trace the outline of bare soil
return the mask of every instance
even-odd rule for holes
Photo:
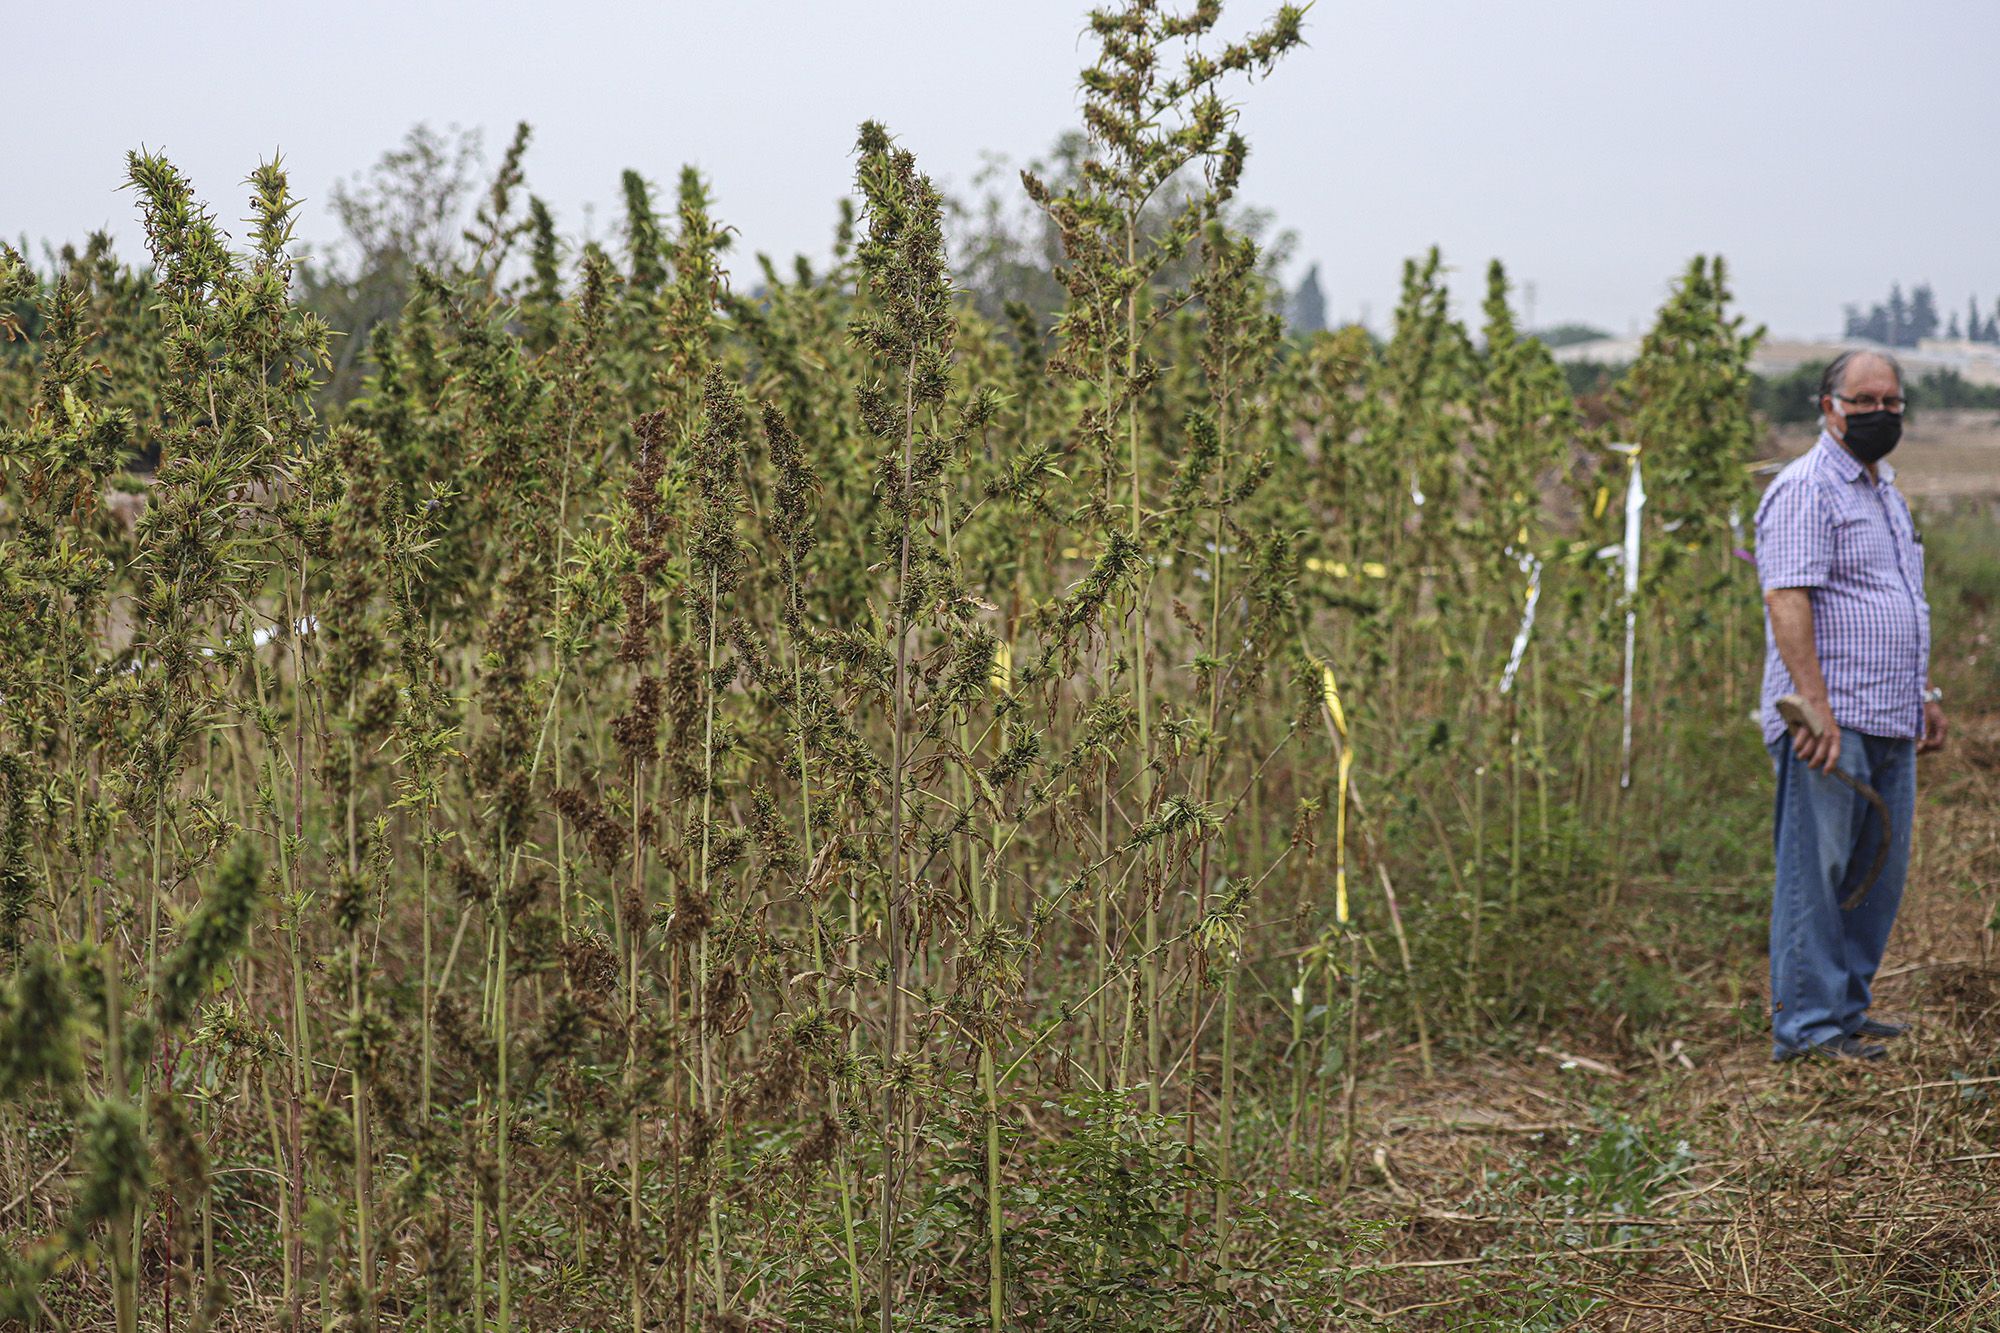
[[[1355,1295],[1387,1328],[1442,1332],[1760,1329],[1781,1333],[2000,1332],[2000,706],[1986,662],[2000,607],[1967,584],[1936,665],[1947,695],[1952,730],[1945,750],[1921,761],[1916,838],[1907,892],[1876,993],[1875,1014],[1913,1025],[1880,1062],[1771,1061],[1765,949],[1769,880],[1626,882],[1619,911],[1601,926],[1603,950],[1633,971],[1665,960],[1675,980],[1672,1016],[1637,1033],[1624,1021],[1505,1033],[1485,1048],[1470,1043],[1424,1080],[1412,1052],[1397,1053],[1361,1096],[1353,1209],[1384,1229]],[[1899,479],[1923,510],[2000,501],[2000,413],[1930,413],[1897,452]],[[1786,439],[1791,454],[1812,444],[1804,432]]]
[[[1360,1298],[1390,1328],[1418,1330],[1783,1330],[1795,1333],[2000,1329],[2000,908],[2000,712],[1958,717],[1947,750],[1925,761],[1910,885],[1878,987],[1875,1013],[1914,1025],[1880,1062],[1770,1061],[1764,952],[1721,953],[1688,971],[1703,998],[1696,1017],[1641,1042],[1543,1032],[1523,1037],[1514,1055],[1469,1055],[1428,1082],[1406,1069],[1371,1092],[1356,1155],[1359,1210],[1390,1228]],[[1673,1157],[1683,1165],[1617,1203],[1602,1202],[1603,1175]],[[1628,933],[1607,945],[1642,955],[1647,934],[1676,908],[1660,900],[1635,909]],[[1739,895],[1748,914],[1762,911],[1767,885],[1681,885],[1681,892]],[[1625,1160],[1615,1135],[1644,1137]]]

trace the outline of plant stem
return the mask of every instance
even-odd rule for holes
[[[886,904],[885,926],[889,956],[887,1011],[884,1040],[883,1169],[881,1186],[879,1316],[881,1333],[893,1333],[897,1204],[895,1141],[899,1134],[899,1109],[895,1083],[904,1046],[903,988],[905,971],[901,911],[906,886],[902,843],[905,777],[908,646],[905,593],[910,569],[910,527],[912,515],[898,515],[900,525],[892,630],[896,644],[893,686],[893,717],[890,816],[891,881]],[[900,466],[901,486],[908,489],[915,436],[915,360],[913,356],[904,375],[904,428]]]
[[[803,870],[809,875],[817,864],[804,695],[803,650],[795,632],[791,644],[793,715],[803,837]],[[855,1205],[848,1157],[844,1147],[836,1149],[836,1171],[840,1196],[844,1256],[847,1268],[850,1314],[854,1328],[859,1329],[864,1319],[861,1269],[855,1223]],[[808,896],[817,997],[821,1010],[830,1010],[824,924],[818,902]],[[786,576],[793,626],[802,624],[803,608],[797,561],[788,550],[786,560]],[[840,1116],[840,1088],[837,1081],[829,1081],[829,1112],[837,1122]]]
[[[709,868],[714,780],[714,738],[715,692],[713,684],[717,659],[718,575],[712,569],[709,577],[704,714],[702,824],[699,860],[699,886],[704,902],[712,904]],[[712,1120],[715,1113],[715,1090],[711,1034],[713,1016],[709,1012],[709,964],[710,932],[704,929],[698,943],[696,1016],[698,1028],[701,1111]],[[718,1207],[714,1191],[708,1191],[707,1208],[711,1247],[712,1288],[718,1316],[727,1316],[727,1300]],[[727,1130],[718,1125],[719,1150],[726,1158]]]
[[[625,1248],[628,1273],[628,1301],[632,1333],[645,1333],[640,1256],[642,1236],[640,1181],[641,1122],[637,1096],[639,947],[636,931],[628,928],[623,905],[614,901],[613,916],[618,949],[623,964],[625,1045],[621,1082],[626,1095],[627,1205]],[[635,758],[631,768],[630,861],[629,900],[641,903],[644,852],[641,837],[641,808],[646,766]]]
[[[511,994],[509,980],[509,947],[510,925],[506,884],[503,880],[496,893],[494,914],[497,937],[496,988],[494,1017],[496,1052],[494,1147],[495,1151],[497,1244],[496,1249],[498,1327],[504,1333],[511,1333],[511,1226],[509,1190],[509,1134],[510,1074],[509,1070]],[[506,864],[504,835],[501,841],[501,864]]]
[[[1162,1077],[1160,987],[1158,886],[1152,883],[1150,843],[1139,848],[1139,888],[1144,905],[1146,1049],[1149,1114],[1159,1115]],[[1131,640],[1137,709],[1140,820],[1151,818],[1153,805],[1148,678],[1150,592],[1152,581],[1150,566],[1141,576],[1133,618]],[[1142,475],[1138,414],[1130,399],[1138,373],[1138,317],[1139,289],[1135,286],[1125,295],[1125,366],[1122,410],[1126,418],[1130,472],[1129,522],[1134,546],[1143,549]],[[1124,216],[1125,262],[1129,273],[1136,268],[1137,212],[1128,208]]]
[[[1214,1225],[1216,1234],[1218,1281],[1223,1281],[1228,1265],[1231,1208],[1234,1186],[1232,1157],[1233,1135],[1235,1056],[1235,1005],[1237,985],[1237,963],[1233,956],[1226,962],[1223,983],[1222,1062],[1218,1122],[1217,1190],[1215,1200]]]

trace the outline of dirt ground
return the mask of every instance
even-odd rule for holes
[[[1634,1053],[1564,1047],[1552,1033],[1522,1040],[1518,1055],[1469,1058],[1433,1081],[1400,1080],[1378,1100],[1356,1154],[1363,1210],[1391,1228],[1361,1301],[1389,1328],[1420,1330],[1783,1330],[1795,1333],[2000,1329],[2000,885],[2000,713],[1959,717],[1951,747],[1926,765],[1910,887],[1877,991],[1876,1013],[1914,1025],[1878,1063],[1770,1062],[1762,955],[1716,959],[1699,1016]],[[1769,893],[1762,884],[1694,886],[1690,891],[1738,895],[1754,911]]]
[[[1382,1229],[1352,1293],[1383,1329],[1460,1333],[1745,1329],[1784,1333],[2000,1333],[2000,703],[1978,661],[1995,635],[1996,608],[1984,604],[1956,631],[1971,641],[1938,665],[1953,731],[1945,751],[1921,762],[1917,832],[1907,894],[1876,990],[1875,1014],[1913,1025],[1880,1062],[1771,1061],[1762,930],[1771,890],[1763,877],[1631,894],[1629,915],[1605,924],[1604,947],[1638,967],[1702,907],[1735,923],[1701,952],[1674,958],[1674,1015],[1645,1034],[1546,1030],[1501,1034],[1497,1049],[1456,1054],[1424,1080],[1405,1051],[1369,1082],[1354,1155],[1356,1210]],[[1923,512],[2000,499],[2000,413],[1930,413],[1895,454],[1901,482]],[[1812,434],[1787,436],[1788,453],[1811,446]]]
[[[1939,410],[1919,413],[1908,422],[1902,439],[1890,459],[1897,471],[1897,484],[1911,500],[1940,501],[2000,497],[2000,410]],[[1819,434],[1813,425],[1797,425],[1774,431],[1775,454],[1787,458],[1796,456],[1812,446]]]

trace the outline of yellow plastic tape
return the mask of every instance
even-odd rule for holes
[[[1334,672],[1329,664],[1320,661],[1322,702],[1341,742],[1337,767],[1336,852],[1336,917],[1339,924],[1346,925],[1350,918],[1346,870],[1346,826],[1352,755],[1347,723],[1340,699]]]
[[[1350,919],[1345,852],[1348,795],[1352,753],[1351,747],[1343,745],[1338,762],[1336,832],[1336,919],[1339,924],[1346,925]]]
[[[1323,701],[1334,723],[1336,730],[1344,741],[1348,735],[1347,726],[1339,696],[1334,673],[1330,665],[1321,663],[1321,677]]]

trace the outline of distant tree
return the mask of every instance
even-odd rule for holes
[[[1562,371],[1571,394],[1580,400],[1601,397],[1609,392],[1630,368],[1629,363],[1606,365],[1590,362],[1579,361],[1562,363]]]
[[[1913,289],[1904,338],[1898,345],[1915,347],[1924,339],[1936,336],[1939,325],[1939,318],[1932,289],[1927,283]]]
[[[992,154],[972,180],[973,196],[944,198],[950,250],[956,261],[957,280],[981,315],[1004,328],[1032,327],[1046,332],[1067,298],[1055,272],[1067,262],[1060,232],[1044,210],[1033,205],[1019,185],[1021,170],[1004,157]],[[1297,234],[1276,227],[1269,211],[1231,205],[1224,216],[1229,229],[1260,244],[1259,271],[1266,283],[1275,283],[1277,271],[1289,262]],[[1027,170],[1060,194],[1081,180],[1089,142],[1080,130],[1061,134],[1044,157],[1030,162]],[[1141,214],[1139,231],[1148,237],[1160,233],[1200,182],[1178,177],[1163,183]],[[1184,287],[1203,261],[1193,247],[1157,275],[1160,290]],[[1272,287],[1280,305],[1287,299],[1283,287]]]
[[[1927,283],[1915,286],[1906,299],[1900,284],[1893,285],[1887,301],[1864,307],[1855,303],[1843,306],[1845,338],[1866,339],[1891,346],[1914,347],[1923,339],[1936,337],[1945,325],[1932,287]],[[1954,315],[1947,336],[1983,342],[2000,342],[2000,310],[1991,321],[1982,312],[1976,297],[1969,299],[1963,331]]]
[[[1909,318],[1909,308],[1899,284],[1893,284],[1887,310],[1887,337],[1883,340],[1895,346],[1906,346],[1911,344],[1908,338]]]
[[[1856,305],[1844,306],[1845,317],[1844,336],[1853,339],[1866,339],[1886,344],[1891,341],[1891,318],[1888,307],[1880,302],[1866,308]]]
[[[333,185],[329,205],[342,233],[340,241],[319,254],[309,253],[299,272],[302,304],[343,335],[334,342],[335,367],[326,391],[337,402],[352,396],[366,374],[370,338],[376,327],[394,319],[406,305],[418,267],[447,272],[456,268],[464,253],[465,210],[477,190],[477,174],[482,155],[479,131],[453,128],[443,134],[420,122],[407,133],[401,145],[384,153],[362,177]]]
[[[1546,346],[1553,349],[1606,339],[1612,336],[1610,332],[1583,323],[1565,323],[1543,330],[1536,331],[1528,335],[1539,339]]]
[[[2000,387],[1975,385],[1967,381],[1955,370],[1944,369],[1930,372],[1914,383],[1911,392],[1913,402],[1925,409],[1989,409],[2000,407]]]
[[[945,202],[951,235],[950,252],[958,265],[958,280],[982,315],[997,323],[1010,324],[1009,309],[1023,312],[1025,325],[1045,332],[1064,301],[1064,291],[1055,273],[1064,258],[1059,232],[1042,211],[1033,207],[1015,183],[1019,167],[1000,155],[990,155],[971,183],[977,195],[970,199],[947,195]],[[1066,185],[1078,179],[1086,141],[1079,131],[1062,134],[1044,158],[1030,162],[1028,169],[1042,178]]]
[[[1326,303],[1319,277],[1319,264],[1311,265],[1291,298],[1289,314],[1290,327],[1294,333],[1302,335],[1326,330]]]
[[[1811,422],[1817,414],[1816,391],[1825,366],[1825,362],[1808,362],[1783,375],[1773,377],[1755,376],[1752,383],[1751,406],[1773,424],[1799,424]]]
[[[1988,343],[2000,341],[2000,320],[1983,316],[1978,306],[1977,299],[1973,298],[1969,307],[1965,338],[1973,343]]]
[[[1947,339],[1956,341],[1962,338],[1958,315],[1954,312],[1951,316],[1947,327],[1946,334]]]

